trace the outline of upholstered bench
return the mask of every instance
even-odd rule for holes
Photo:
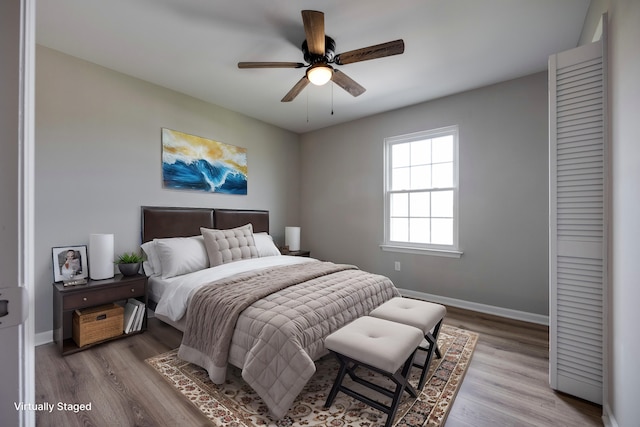
[[[325,347],[333,352],[340,362],[340,367],[337,377],[325,403],[325,407],[330,407],[339,391],[363,402],[387,414],[387,419],[385,427],[389,427],[393,422],[400,401],[404,391],[417,398],[417,392],[408,381],[408,375],[413,363],[413,358],[417,348],[423,338],[423,332],[419,329],[412,326],[373,317],[366,316],[357,319],[331,334],[325,340]],[[357,376],[354,372],[358,366],[362,366],[386,376],[396,384],[395,390],[389,390]],[[347,372],[352,380],[377,392],[392,398],[391,404],[387,406],[373,399],[347,387],[342,384],[344,378]]]
[[[422,369],[420,380],[418,386],[419,391],[423,388],[432,358],[435,351],[438,358],[441,357],[437,344],[437,339],[442,322],[446,314],[446,309],[443,305],[409,298],[395,297],[373,310],[369,315],[370,316],[400,323],[418,328],[423,332],[426,343],[422,342],[418,349],[426,352],[424,364],[414,363],[414,366]]]

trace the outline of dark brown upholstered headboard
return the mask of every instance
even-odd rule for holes
[[[269,232],[269,211],[259,210],[244,210],[222,209],[214,209],[214,224],[216,229],[229,229],[245,225],[251,222],[254,232]]]
[[[244,210],[200,208],[164,207],[141,206],[141,231],[143,243],[157,238],[184,237],[200,235],[200,227],[223,229],[232,228],[252,223],[254,232],[269,232],[269,212],[264,210]]]
[[[142,223],[141,227],[143,243],[158,238],[181,237],[187,237],[201,234],[200,227],[213,228],[213,209],[203,208],[152,207],[142,206]]]

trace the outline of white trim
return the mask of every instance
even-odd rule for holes
[[[35,289],[35,255],[35,207],[35,137],[35,58],[36,30],[36,0],[20,0],[20,52],[19,95],[20,99],[19,148],[20,165],[19,180],[19,219],[21,254],[19,270],[20,286],[24,286],[29,299],[27,317],[21,329],[20,348],[22,363],[20,367],[20,397],[23,402],[35,403],[35,303],[34,299]],[[36,426],[35,411],[26,411],[20,414],[20,426]]]
[[[602,393],[603,405],[603,423],[604,421],[604,409],[610,410],[607,405],[610,400],[610,383],[609,379],[610,355],[609,351],[611,343],[609,318],[610,304],[609,300],[611,277],[610,261],[612,258],[610,254],[611,236],[612,198],[613,194],[612,185],[610,147],[609,102],[609,68],[608,63],[609,53],[608,48],[609,44],[608,11],[601,16],[599,27],[602,46],[603,72],[603,85],[604,89],[603,100],[603,113],[604,143],[606,148],[604,152],[604,191],[608,193],[604,200],[603,232],[608,237],[603,241],[604,251],[607,261],[603,267],[604,278],[602,307],[603,311],[603,353],[602,380],[603,388]],[[617,426],[615,419],[611,414],[612,425]]]
[[[454,307],[461,308],[506,318],[518,320],[548,326],[549,320],[548,316],[532,313],[483,304],[469,301],[440,296],[407,289],[398,289],[403,296],[418,298]]]
[[[604,21],[605,16],[606,18],[606,13],[602,16],[601,16],[593,35],[591,42],[596,42],[601,40],[603,36],[604,33],[603,28],[603,21],[606,26],[606,21]]]
[[[619,427],[619,425],[611,412],[611,409],[609,405],[605,403],[603,406],[603,412],[602,419],[604,427]]]
[[[383,246],[394,247],[402,247],[406,250],[398,251],[421,254],[431,251],[430,255],[451,256],[449,255],[442,255],[442,251],[448,251],[452,253],[459,252],[459,145],[459,126],[456,124],[435,129],[420,131],[408,134],[384,138],[383,145],[383,189],[384,203]],[[422,244],[405,242],[399,242],[398,246],[390,238],[390,199],[392,193],[412,193],[417,191],[423,192],[448,191],[453,191],[453,241],[451,245]],[[437,136],[453,135],[454,139],[453,156],[453,186],[449,188],[431,188],[419,190],[390,190],[390,154],[392,146],[399,143],[405,143],[439,137]],[[414,248],[423,250],[421,251],[407,251]],[[443,250],[438,246],[444,246]]]
[[[53,330],[49,330],[44,332],[36,333],[34,339],[34,344],[36,347],[42,345],[48,344],[53,342]]]
[[[383,251],[394,252],[407,253],[423,255],[427,255],[444,257],[455,258],[460,258],[463,253],[462,251],[452,250],[441,250],[430,248],[419,248],[413,247],[399,246],[387,244],[380,245],[380,247]]]

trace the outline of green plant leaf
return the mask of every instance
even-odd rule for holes
[[[116,264],[124,264],[139,263],[143,262],[144,258],[139,254],[134,252],[124,252],[123,254],[119,255],[115,261]]]

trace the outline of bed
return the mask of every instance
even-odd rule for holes
[[[327,354],[324,337],[400,293],[388,278],[359,270],[355,266],[325,262],[310,258],[280,255],[269,234],[269,211],[258,210],[160,207],[143,206],[142,211],[142,246],[148,258],[145,271],[149,277],[150,305],[155,308],[157,318],[183,331],[183,339],[179,352],[180,357],[205,368],[214,383],[223,384],[228,363],[242,369],[242,377],[264,401],[275,420],[283,418],[304,386],[315,372],[314,361]]]

